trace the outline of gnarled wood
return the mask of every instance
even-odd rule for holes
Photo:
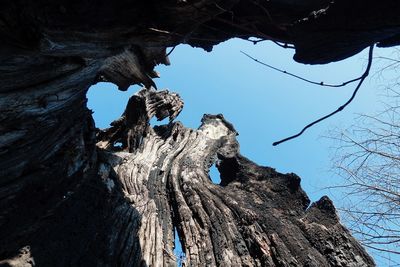
[[[145,218],[139,227],[138,234],[145,263],[150,266],[170,265],[173,261],[173,228],[177,227],[187,257],[184,264],[188,266],[374,266],[373,261],[351,235],[340,223],[332,203],[326,196],[309,207],[310,201],[300,186],[300,178],[293,174],[281,174],[270,168],[258,166],[240,155],[236,137],[237,133],[231,124],[224,119],[222,115],[204,115],[201,126],[196,130],[185,128],[178,122],[152,128],[148,124],[149,116],[143,121],[131,128],[139,130],[144,139],[134,147],[129,146],[129,142],[122,141],[122,147],[113,147],[118,140],[111,141],[115,135],[105,133],[115,132],[116,124],[120,125],[120,129],[129,122],[128,109],[134,109],[136,114],[144,113],[150,114],[152,109],[145,105],[141,111],[137,111],[138,98],[142,98],[142,102],[152,103],[148,96],[158,99],[160,95],[164,96],[165,102],[176,103],[181,108],[181,101],[170,101],[166,91],[156,92],[145,89],[132,97],[123,116],[109,129],[100,133],[102,146],[109,135],[108,149],[101,151],[103,168],[114,174],[104,182],[109,185],[120,184],[125,197],[139,212]],[[221,173],[221,185],[213,184],[208,174],[209,168],[215,161]],[[159,109],[164,110],[165,105],[158,105]]]
[[[176,260],[171,253],[173,246],[173,227],[177,228],[187,253],[186,265],[266,265],[351,266],[373,265],[372,261],[339,223],[330,201],[324,198],[307,209],[308,199],[299,186],[299,180],[296,176],[279,174],[271,169],[257,166],[240,155],[233,127],[220,116],[205,116],[199,130],[190,130],[177,123],[151,128],[148,123],[151,116],[175,118],[184,104],[176,94],[152,90],[155,64],[169,64],[165,48],[184,43],[210,50],[214,45],[233,37],[248,38],[253,37],[293,44],[296,49],[295,59],[304,63],[326,63],[348,57],[377,42],[384,46],[396,45],[399,41],[399,4],[397,0],[374,1],[370,0],[254,1],[243,0],[145,1],[118,0],[114,1],[15,0],[0,3],[0,262],[5,265],[72,266],[119,266],[174,265]],[[143,84],[148,88],[130,99],[125,114],[107,130],[96,130],[85,97],[88,87],[99,81],[111,81],[124,91],[130,84]],[[217,160],[222,180],[220,187],[211,183],[207,174],[209,166]]]

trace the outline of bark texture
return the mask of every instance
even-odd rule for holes
[[[168,125],[149,127],[148,122],[155,109],[172,119],[183,106],[177,95],[162,91],[144,89],[130,99],[124,115],[109,128],[98,133],[99,141],[98,146],[106,149],[99,152],[101,156],[100,164],[101,175],[111,194],[121,191],[125,198],[142,216],[141,225],[136,225],[144,262],[149,266],[158,266],[174,264],[173,247],[173,227],[177,228],[187,257],[184,261],[185,266],[372,266],[373,262],[358,243],[340,223],[331,201],[326,196],[312,205],[300,185],[300,178],[293,174],[280,174],[271,168],[258,166],[241,155],[236,138],[237,133],[231,124],[221,115],[204,115],[201,125],[197,130],[185,128],[178,122],[172,122]],[[216,162],[221,175],[221,185],[213,184],[208,174],[210,166]],[[137,113],[146,118],[132,128],[119,131],[137,119]],[[143,137],[132,146],[128,140],[135,140],[136,135]],[[138,102],[151,103],[138,110]]]
[[[153,128],[148,123],[151,117],[175,119],[184,105],[178,94],[156,90],[154,65],[169,63],[165,48],[184,43],[210,50],[212,46],[233,37],[247,38],[253,37],[291,44],[296,48],[295,60],[305,63],[327,63],[348,57],[377,42],[383,46],[398,45],[400,38],[399,4],[397,0],[371,1],[321,0],[299,1],[276,0],[158,1],[80,1],[14,0],[0,3],[0,266],[174,266],[177,260],[172,252],[174,244],[174,227],[178,230],[186,255],[185,265],[193,266],[373,266],[372,260],[339,222],[331,201],[325,197],[309,206],[309,200],[300,187],[300,179],[294,174],[280,174],[269,168],[258,166],[239,154],[235,128],[220,115],[205,115],[198,130],[187,129],[177,122]],[[132,84],[142,84],[147,87],[131,98],[123,115],[106,130],[96,129],[86,103],[86,92],[91,85],[100,81],[111,81],[124,91]],[[207,170],[216,161],[222,178],[221,185],[211,184]]]

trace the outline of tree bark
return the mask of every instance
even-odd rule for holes
[[[296,45],[295,59],[304,63],[326,63],[350,56],[375,42],[390,46],[398,43],[400,21],[397,1],[313,1],[204,1],[113,1],[19,1],[0,3],[0,266],[176,266],[176,259],[173,253],[175,227],[184,246],[186,266],[373,266],[373,261],[339,221],[332,203],[326,196],[309,207],[309,200],[300,187],[300,178],[293,174],[280,174],[270,168],[258,166],[239,154],[234,127],[220,115],[205,115],[198,130],[187,129],[178,122],[172,122],[183,108],[183,102],[176,93],[154,90],[155,64],[169,64],[165,49],[185,42],[209,50],[213,45],[233,37],[247,38],[255,37]],[[122,117],[105,130],[96,129],[86,103],[86,93],[89,87],[99,81],[109,81],[118,85],[122,91],[139,82],[147,87],[131,98]],[[210,182],[208,168],[216,162],[221,175],[221,185]],[[171,122],[167,125],[150,128],[149,119],[154,116],[160,119],[169,117]]]

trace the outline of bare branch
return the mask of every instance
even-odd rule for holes
[[[313,81],[300,76],[292,73],[285,70],[280,69],[271,65],[261,61],[251,56],[245,52],[243,51],[239,51],[243,54],[254,61],[262,65],[274,70],[293,77],[308,83],[320,86],[327,87],[334,87],[334,88],[346,86],[346,85],[362,79],[362,78],[364,74],[359,77],[349,80],[340,84],[328,84],[323,82],[323,81],[319,82]],[[280,46],[284,48],[295,48],[286,44],[281,44],[278,42],[273,42]]]
[[[373,54],[373,49],[374,45],[371,45],[369,49],[369,55],[367,67],[365,71],[359,80],[360,80],[352,95],[346,103],[345,103],[337,109],[329,114],[311,123],[304,127],[299,133],[289,137],[273,143],[273,146],[276,146],[282,143],[298,137],[304,133],[307,129],[320,122],[327,119],[332,116],[341,111],[348,105],[353,101],[358,91],[363,83],[365,79],[368,75],[372,64]]]
[[[386,257],[382,254],[387,253],[389,259],[391,254],[399,254],[400,242],[400,126],[400,106],[396,98],[400,87],[390,87],[392,94],[387,96],[389,100],[383,110],[375,115],[360,115],[357,125],[349,128],[345,131],[337,132],[333,138],[339,145],[333,158],[337,174],[347,181],[335,186],[330,186],[329,189],[336,189],[346,195],[346,205],[338,208],[351,230],[361,241],[363,245],[373,250],[379,251],[379,257]]]

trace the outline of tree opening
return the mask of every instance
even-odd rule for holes
[[[151,127],[163,125],[168,124],[169,120],[169,118],[168,117],[163,119],[164,120],[159,121],[156,117],[152,117],[154,118],[151,118],[149,122],[151,126]]]
[[[174,255],[176,256],[177,262],[176,260],[177,264],[178,267],[182,266],[186,256],[182,248],[182,245],[179,237],[178,232],[176,228],[174,228]]]
[[[124,111],[124,110],[129,99],[135,92],[139,90],[139,86],[132,86],[126,91],[122,91],[118,90],[117,86],[111,83],[101,82],[90,87],[87,93],[87,97],[88,101],[87,103],[87,107],[93,111],[93,117],[97,128],[108,128],[111,122],[120,117]]]
[[[216,166],[216,163],[214,163],[209,169],[209,176],[210,178],[214,184],[218,184],[218,186],[221,182],[220,174]]]

